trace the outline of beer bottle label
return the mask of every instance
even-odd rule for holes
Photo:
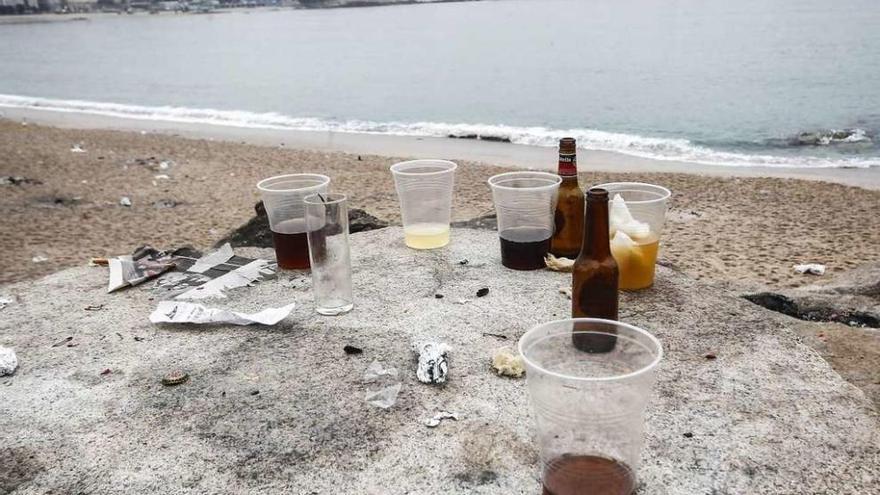
[[[563,155],[559,155],[558,170],[558,174],[561,176],[576,176],[577,174],[576,155]]]

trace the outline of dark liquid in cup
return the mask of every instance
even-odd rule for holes
[[[611,459],[595,456],[565,455],[551,461],[545,470],[543,482],[543,495],[576,495],[585,494],[608,495],[630,495],[634,490],[636,484],[634,474],[627,465]]]
[[[278,223],[272,232],[273,238],[273,243],[279,268],[284,269],[309,269],[310,265],[308,244],[307,237],[304,226],[304,221],[300,220],[290,220]],[[286,232],[298,232],[296,233],[284,233]]]
[[[550,249],[550,242],[552,235],[552,231],[538,228],[512,228],[500,232],[501,253],[502,263],[505,267],[517,270],[533,270],[545,268],[544,258]]]

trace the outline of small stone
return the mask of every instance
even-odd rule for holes
[[[705,358],[708,360],[713,360],[717,358],[717,356],[713,353],[709,353],[705,355]]]
[[[345,353],[350,355],[355,354],[361,354],[363,353],[363,349],[353,346],[349,345],[345,345],[343,349]]]
[[[108,368],[106,369],[105,369],[99,374],[103,375],[107,375],[113,372],[112,371],[112,370]]]
[[[120,205],[127,207],[131,207],[132,203],[130,198],[126,196],[125,196],[120,199]]]
[[[686,438],[692,438],[694,436],[693,433],[689,432],[687,432],[682,435]]]
[[[175,386],[186,382],[189,378],[188,374],[180,370],[175,370],[165,375],[162,379],[162,384],[166,386]]]
[[[433,296],[437,299],[441,299],[445,296],[442,294],[438,294],[440,293],[434,295],[436,296]]]
[[[469,260],[467,259],[463,259],[459,261],[458,264],[463,266],[469,264]]]
[[[478,290],[476,294],[477,297],[483,297],[489,294],[489,288],[482,288]]]
[[[252,396],[255,396],[260,394],[260,391],[258,390],[254,390],[250,392],[251,397]]]
[[[0,376],[12,375],[15,371],[18,365],[17,357],[13,349],[1,346],[0,347]]]

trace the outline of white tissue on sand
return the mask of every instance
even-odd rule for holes
[[[650,233],[650,225],[644,222],[641,222],[633,218],[623,198],[618,193],[612,199],[609,212],[609,220],[610,234],[613,240],[616,236],[616,232],[623,232],[628,236],[630,241],[647,237]]]

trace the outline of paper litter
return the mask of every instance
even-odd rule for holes
[[[492,357],[492,367],[500,376],[521,377],[525,372],[524,363],[522,357],[507,348],[499,348],[494,351]]]
[[[799,274],[803,274],[824,275],[826,269],[825,265],[819,264],[799,264],[793,266],[794,271]]]
[[[152,323],[180,323],[248,325],[256,323],[264,325],[274,325],[288,316],[295,306],[295,302],[278,308],[268,308],[256,313],[250,314],[237,312],[216,308],[208,308],[199,304],[185,302],[167,301],[161,301],[150,315],[149,318]]]
[[[70,150],[70,151],[74,153],[85,153],[86,151],[87,150],[83,149],[81,144],[74,144]]]
[[[398,370],[392,367],[384,367],[378,360],[374,360],[369,366],[365,372],[363,378],[364,383],[373,384],[377,384],[381,388],[373,389],[368,389],[365,395],[366,402],[370,404],[384,409],[388,409],[396,403],[397,397],[402,387],[402,384],[399,379]]]
[[[0,376],[12,375],[15,371],[18,365],[18,361],[15,353],[13,349],[1,346],[0,347]]]
[[[423,342],[414,344],[413,349],[418,355],[418,362],[416,372],[417,377],[422,383],[437,384],[445,383],[448,375],[448,368],[447,353],[451,351],[451,347],[444,343],[430,342]]]
[[[197,300],[211,298],[225,298],[224,290],[242,287],[249,286],[267,276],[274,274],[276,272],[270,266],[272,262],[262,259],[258,259],[216,278],[176,296],[175,299],[184,299]]]
[[[107,292],[109,293],[124,287],[137,285],[158,275],[174,268],[175,264],[171,256],[167,252],[157,250],[148,246],[143,246],[135,251],[132,255],[118,256],[107,260],[110,270]]]
[[[232,247],[229,243],[226,243],[216,250],[207,254],[196,260],[194,264],[187,271],[198,273],[203,273],[217,265],[227,262],[234,254]]]
[[[552,254],[548,253],[545,258],[545,264],[547,268],[553,271],[564,272],[572,272],[573,268],[574,260],[568,258],[562,257],[557,257]]]
[[[4,309],[6,306],[12,304],[14,301],[14,299],[7,297],[0,297],[0,310]]]
[[[120,200],[119,204],[123,206],[129,207],[133,205],[130,198],[126,196],[122,196]]]
[[[46,261],[49,259],[45,256],[39,255],[32,257],[32,262],[35,263],[41,263]]]
[[[434,428],[440,425],[443,420],[449,419],[457,421],[459,416],[455,413],[444,411],[440,411],[431,418],[425,420],[424,425],[430,428]]]

